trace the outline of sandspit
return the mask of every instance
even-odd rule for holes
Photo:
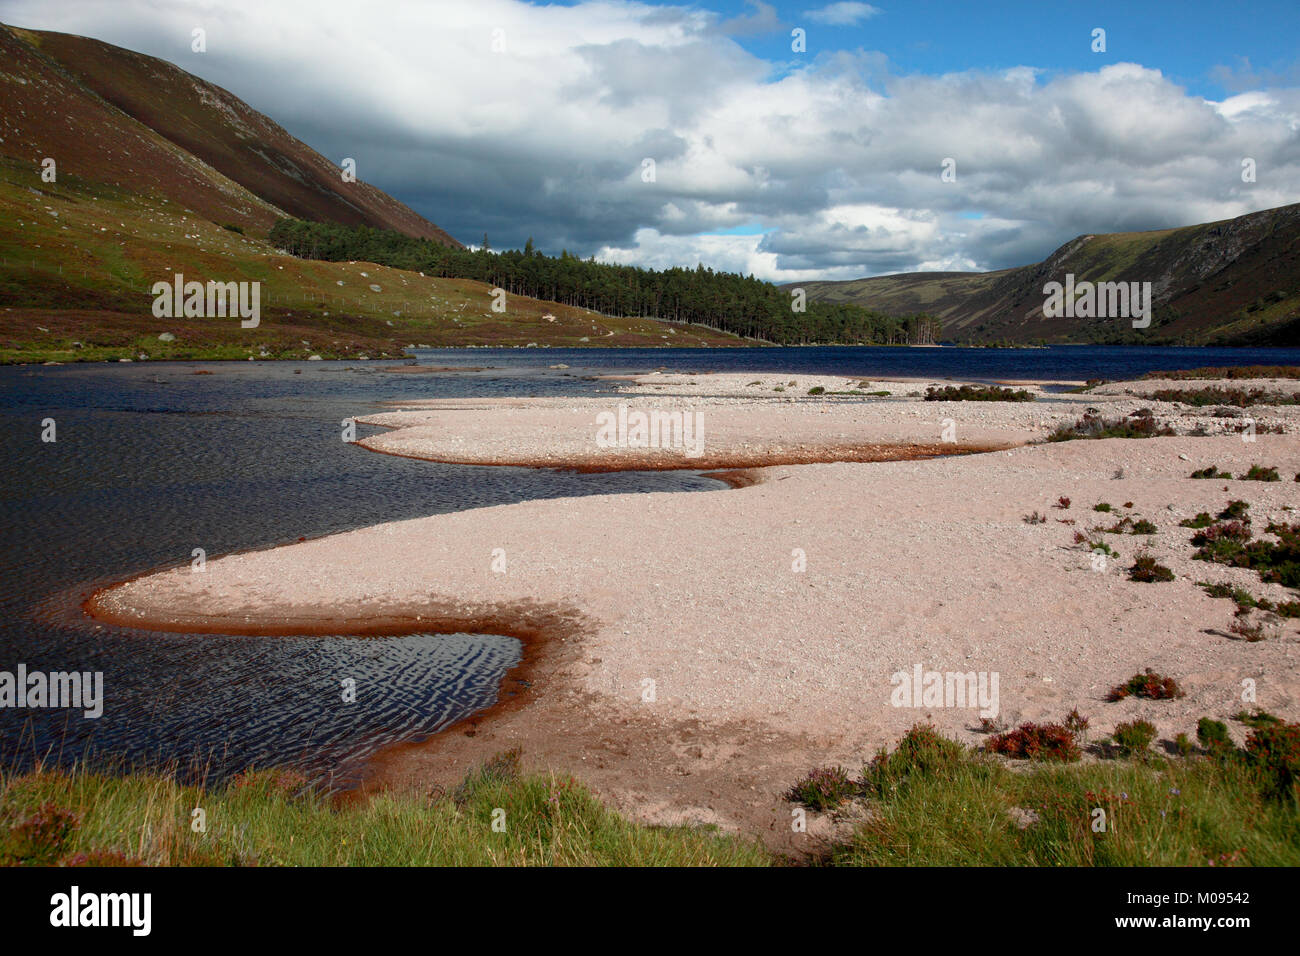
[[[974,707],[894,707],[892,675],[913,670],[998,674],[1001,721],[1056,719],[1078,706],[1099,734],[1140,713],[1167,737],[1194,730],[1198,716],[1226,718],[1242,709],[1243,680],[1254,681],[1259,706],[1292,720],[1300,718],[1300,641],[1294,620],[1257,644],[1232,638],[1233,604],[1207,596],[1196,581],[1230,581],[1277,600],[1288,593],[1247,571],[1196,562],[1182,518],[1245,498],[1261,531],[1268,520],[1295,521],[1300,501],[1300,409],[1250,410],[1284,431],[1243,438],[1207,412],[1122,393],[1061,394],[1030,385],[1039,400],[1025,403],[925,402],[926,384],[792,375],[651,375],[608,384],[612,394],[580,399],[443,400],[404,404],[366,421],[388,429],[360,442],[375,451],[440,461],[566,467],[745,468],[752,482],[708,492],[625,494],[527,502],[391,523],[279,548],[211,559],[202,575],[186,567],[140,577],[96,593],[86,608],[99,618],[166,630],[255,633],[477,629],[516,634],[528,642],[527,672],[514,675],[499,709],[429,741],[392,748],[373,764],[373,785],[427,788],[456,779],[471,763],[520,745],[527,765],[577,775],[634,818],[658,822],[699,821],[761,834],[772,846],[797,851],[810,836],[791,834],[783,791],[809,767],[837,762],[855,767],[919,720],[970,743],[980,739]],[[681,411],[699,416],[705,452],[596,446],[598,416],[623,404],[631,411]],[[1114,417],[1147,407],[1181,432],[1173,438],[1035,443],[1090,407]],[[1155,524],[1154,536],[1110,535],[1117,556],[1100,564],[1073,536],[1114,519],[1091,508],[1102,501]],[[1189,693],[1178,701],[1105,703],[1106,690],[1145,666],[1176,677]],[[1211,465],[1241,473],[1255,463],[1279,467],[1283,482],[1191,480],[1190,471]],[[1146,550],[1177,575],[1173,583],[1137,584],[1124,571]]]

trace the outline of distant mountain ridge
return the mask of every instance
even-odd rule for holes
[[[366,182],[344,182],[339,167],[224,89],[192,75],[170,63],[86,37],[0,26],[0,117],[6,117],[0,137],[0,156],[37,164],[45,157],[55,158],[59,171],[134,191],[150,190],[219,222],[265,231],[283,216],[384,228],[458,247],[462,244],[408,207]]]
[[[1102,342],[1281,345],[1300,345],[1300,203],[1215,222],[1152,232],[1082,235],[1064,244],[1040,263],[986,273],[907,273],[856,280],[796,283],[813,299],[831,302],[852,302],[893,315],[926,312],[944,321],[944,339],[970,343],[1011,342]],[[1150,328],[1138,331],[1127,319],[1043,317],[1046,283],[1063,281],[1071,273],[1076,282],[1151,282],[1155,308]]]

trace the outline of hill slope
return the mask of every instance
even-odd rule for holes
[[[1217,222],[1153,232],[1083,235],[1064,245],[1040,263],[989,273],[910,273],[839,282],[800,282],[811,298],[834,302],[853,302],[894,315],[925,311],[943,320],[945,339],[975,343],[1001,341],[1105,342],[1284,345],[1300,345],[1300,203]],[[1081,281],[1151,282],[1154,307],[1151,328],[1136,331],[1127,319],[1044,318],[1045,284],[1064,281],[1068,272]]]
[[[198,358],[398,357],[409,345],[726,345],[740,342],[735,336],[681,324],[604,317],[588,310],[512,295],[506,313],[492,311],[491,286],[475,281],[437,278],[360,262],[310,263],[281,255],[265,238],[272,224],[295,211],[320,221],[385,228],[456,249],[460,244],[396,200],[363,183],[345,183],[333,165],[235,97],[164,62],[91,40],[0,27],[0,362]],[[178,273],[197,281],[260,282],[262,321],[256,329],[222,318],[154,318],[151,288]],[[46,157],[57,163],[54,180],[41,175]]]
[[[216,217],[228,206],[224,221],[265,231],[282,214],[308,219],[386,228],[456,246],[461,245],[440,228],[368,183],[343,181],[338,167],[228,92],[167,62],[85,37],[0,27],[0,50],[9,64],[0,87],[0,113],[9,117],[0,154],[29,161],[51,155],[62,170],[132,188],[152,187],[174,201],[197,206]],[[253,204],[211,175],[213,170],[262,201]]]

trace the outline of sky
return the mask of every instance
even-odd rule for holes
[[[358,177],[392,194],[466,243],[519,248],[531,236],[539,250],[652,267],[704,265],[779,282],[850,278],[923,270],[992,270],[1035,262],[1080,234],[1172,228],[1300,201],[1300,6],[1296,0],[1137,2],[761,2],[661,3],[618,0],[536,3],[519,0],[46,0],[0,0],[0,20],[13,25],[83,34],[163,58],[229,90],[337,163],[355,158]],[[206,32],[206,51],[191,49],[194,29]]]

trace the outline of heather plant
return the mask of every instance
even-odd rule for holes
[[[1243,500],[1237,499],[1231,501],[1220,513],[1218,517],[1225,520],[1238,520],[1249,523],[1249,504]]]
[[[1245,748],[1248,762],[1259,778],[1267,795],[1294,804],[1300,796],[1300,724],[1279,722],[1256,726],[1247,737]]]
[[[1300,378],[1300,366],[1257,366],[1202,367],[1186,370],[1159,370],[1146,373],[1141,378],[1148,379],[1186,380],[1205,379],[1293,379]]]
[[[70,839],[81,823],[76,814],[51,802],[47,802],[22,819],[10,825],[0,838],[0,865],[51,865],[63,854]]]
[[[1270,523],[1264,531],[1277,537],[1277,541],[1259,540],[1251,542],[1249,529],[1238,522],[1206,528],[1191,540],[1201,547],[1192,555],[1195,559],[1255,570],[1263,581],[1280,584],[1290,588],[1300,588],[1300,524]]]
[[[1226,724],[1207,717],[1203,717],[1198,720],[1197,731],[1197,738],[1202,747],[1212,756],[1223,758],[1230,755],[1235,751],[1235,746],[1232,741]]]
[[[1267,711],[1261,709],[1257,709],[1252,712],[1243,710],[1234,715],[1233,719],[1253,729],[1257,729],[1268,726],[1278,725],[1284,723],[1279,717]]]
[[[1054,442],[1081,439],[1129,438],[1133,439],[1175,435],[1173,427],[1157,422],[1153,417],[1137,416],[1115,419],[1106,419],[1093,412],[1088,412],[1073,424],[1060,426],[1046,437],[1045,441]]]
[[[1035,400],[1034,395],[1026,390],[1015,390],[998,386],[962,385],[960,386],[928,387],[925,396],[925,401],[982,401],[1027,402]]]
[[[912,779],[948,772],[962,763],[966,752],[962,745],[941,735],[929,724],[916,724],[905,734],[891,754],[883,747],[863,770],[863,787],[866,792],[878,795],[889,794],[907,786]]]
[[[1245,389],[1241,388],[1226,388],[1218,386],[1210,386],[1196,389],[1159,389],[1152,392],[1151,397],[1159,401],[1174,402],[1199,407],[1214,405],[1223,405],[1239,407],[1248,407],[1259,404],[1274,406],[1296,404],[1300,399],[1285,393],[1258,388]]]
[[[1145,753],[1156,736],[1156,728],[1148,721],[1139,719],[1118,724],[1111,735],[1122,755],[1129,756]]]
[[[1253,464],[1245,474],[1241,476],[1241,480],[1249,480],[1271,482],[1281,481],[1280,476],[1276,467],[1264,467],[1257,464]]]
[[[849,773],[841,767],[834,766],[814,769],[792,787],[787,796],[791,801],[800,803],[815,811],[821,812],[836,809],[856,794],[858,789],[850,777]]]
[[[1134,564],[1129,568],[1128,573],[1130,580],[1142,583],[1152,583],[1169,582],[1175,579],[1174,573],[1167,567],[1158,563],[1152,555],[1140,555],[1135,558]]]
[[[992,736],[985,744],[986,751],[1018,759],[1071,762],[1079,759],[1081,752],[1076,741],[1074,732],[1062,724],[1040,724],[1026,722],[1013,730]]]
[[[1158,674],[1149,667],[1142,672],[1134,675],[1123,683],[1111,689],[1107,697],[1108,701],[1115,702],[1131,696],[1153,700],[1175,699],[1185,696],[1185,692],[1180,688],[1175,679]]]
[[[1264,626],[1261,622],[1248,620],[1238,616],[1229,626],[1230,634],[1241,640],[1251,643],[1256,643],[1267,639],[1269,635]]]

